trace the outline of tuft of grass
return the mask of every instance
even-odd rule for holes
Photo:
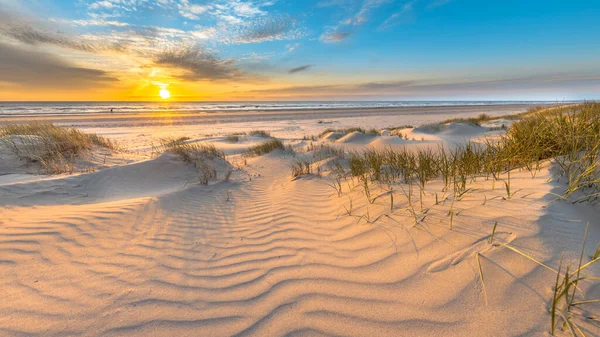
[[[283,149],[285,148],[282,142],[278,139],[273,139],[268,141],[251,147],[247,150],[246,155],[247,156],[251,157],[263,155],[271,152],[277,149]]]
[[[350,128],[346,128],[338,129],[330,128],[326,129],[322,132],[319,134],[319,138],[331,132],[335,132],[345,134],[343,135],[348,134],[354,132],[360,132],[365,134],[376,135],[380,132],[376,129],[371,129],[367,130],[363,128],[359,127],[352,127]]]
[[[303,175],[311,174],[312,173],[311,169],[312,161],[308,159],[304,158],[296,158],[294,162],[290,165],[290,168],[292,173],[292,177],[297,177]]]
[[[466,123],[478,126],[482,126],[481,125],[482,122],[492,120],[492,119],[493,118],[486,114],[482,113],[476,117],[468,118],[458,118],[448,119],[440,123],[442,124],[457,123]]]
[[[12,149],[19,158],[39,163],[47,174],[73,173],[73,161],[85,152],[90,150],[95,146],[116,150],[118,146],[108,139],[96,134],[87,134],[75,128],[62,127],[49,123],[30,122],[32,123],[9,125],[0,127],[0,138],[5,137],[1,140]]]
[[[566,177],[567,187],[564,198],[574,195],[579,195],[573,202],[598,202],[600,198],[600,103],[587,103],[581,105],[556,108],[531,112],[521,120],[514,123],[505,134],[493,140],[486,140],[484,144],[470,142],[450,150],[441,148],[437,151],[424,150],[410,151],[405,148],[397,150],[368,150],[361,152],[351,153],[349,157],[351,175],[357,177],[366,177],[370,180],[386,183],[409,183],[417,182],[422,191],[428,181],[441,176],[445,184],[444,190],[452,188],[457,195],[466,189],[467,183],[475,180],[479,177],[493,177],[494,181],[501,181],[505,187],[508,199],[512,198],[517,191],[511,189],[511,171],[515,169],[525,169],[531,172],[533,178],[544,160],[552,160],[560,166],[560,178]]]
[[[252,136],[257,136],[267,138],[271,137],[271,136],[270,132],[263,130],[253,130],[248,133],[248,134]]]
[[[226,138],[227,141],[232,142],[239,142],[240,138],[240,136],[236,135],[227,135]]]
[[[164,151],[169,151],[177,155],[186,162],[194,164],[197,160],[212,159],[218,157],[225,160],[225,155],[223,151],[217,149],[214,144],[202,143],[185,143],[185,137],[176,139],[170,138],[165,138],[160,140],[161,146]]]
[[[214,144],[186,143],[184,137],[176,139],[170,138],[161,139],[161,148],[163,151],[168,151],[177,155],[184,161],[193,165],[198,171],[198,179],[200,184],[207,185],[210,179],[217,178],[217,172],[212,163],[212,161],[218,158],[226,161],[226,157],[223,151],[217,149]],[[224,179],[228,180],[231,174],[231,169],[225,173]]]
[[[574,320],[579,316],[575,309],[588,304],[599,303],[600,299],[590,299],[586,300],[582,299],[578,295],[578,285],[581,281],[590,280],[599,280],[594,276],[587,276],[583,275],[589,267],[600,261],[600,246],[596,250],[591,260],[584,264],[583,261],[585,246],[587,239],[589,224],[588,224],[585,231],[581,254],[577,268],[570,271],[570,265],[566,266],[564,274],[562,272],[563,263],[562,258],[557,272],[550,312],[551,318],[551,334],[554,335],[559,321],[563,322],[561,330],[568,329],[573,336],[586,336]]]

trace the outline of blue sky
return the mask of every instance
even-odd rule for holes
[[[0,70],[0,100],[29,99],[46,99],[145,100],[155,98],[157,90],[168,88],[177,100],[306,100],[352,99],[363,100],[472,99],[493,100],[498,99],[563,100],[600,98],[600,46],[595,41],[600,30],[600,1],[507,0],[503,1],[443,0],[221,0],[0,0]]]

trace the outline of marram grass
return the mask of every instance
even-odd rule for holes
[[[16,155],[20,158],[39,163],[44,171],[48,174],[70,173],[73,171],[74,161],[87,151],[91,150],[95,146],[117,150],[117,145],[106,138],[93,134],[89,134],[75,128],[69,127],[61,127],[50,123],[30,122],[32,123],[8,125],[0,127],[0,139],[15,152]]]

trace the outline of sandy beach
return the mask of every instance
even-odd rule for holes
[[[534,174],[526,169],[514,170],[509,178],[513,190],[507,195],[503,182],[480,177],[470,182],[460,196],[445,189],[442,179],[432,179],[421,192],[404,190],[416,186],[370,183],[369,197],[356,178],[344,181],[335,189],[335,164],[346,165],[342,159],[320,157],[320,145],[347,151],[454,148],[462,143],[500,135],[515,121],[509,117],[475,123],[430,124],[457,117],[473,117],[485,112],[491,117],[525,112],[526,106],[487,106],[360,111],[227,113],[180,115],[110,115],[79,117],[35,117],[39,121],[48,121],[104,136],[118,143],[118,150],[103,150],[80,160],[71,174],[42,175],[35,163],[20,161],[7,147],[2,148],[0,170],[0,280],[3,296],[0,306],[0,336],[466,336],[548,336],[553,288],[561,260],[577,264],[588,223],[586,259],[593,254],[600,237],[597,206],[556,200],[565,188],[564,181],[555,179],[555,166],[546,160]],[[160,139],[185,137],[184,144],[213,144],[225,157],[210,159],[215,175],[204,184],[198,182],[199,169],[183,161],[175,152],[160,150]],[[288,148],[256,156],[244,156],[246,150],[278,137]],[[290,170],[298,158],[311,158],[311,173],[293,176]],[[600,296],[598,283],[580,283],[582,299],[594,299]],[[591,319],[576,322],[588,337],[600,334],[600,327]],[[322,131],[352,127],[375,128],[378,134],[358,132],[340,133]],[[576,308],[585,317],[595,316],[598,302]],[[22,123],[32,119],[0,118],[0,124]],[[260,129],[271,136],[251,132]],[[235,141],[227,137],[239,133]]]

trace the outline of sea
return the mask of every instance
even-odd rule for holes
[[[534,105],[563,103],[574,103],[576,102],[536,101],[358,101],[321,101],[275,102],[268,102],[0,102],[0,116],[73,115],[151,113],[155,112],[168,113],[199,113],[249,111],[306,110],[349,109],[362,109],[408,107],[466,106],[527,104]]]

